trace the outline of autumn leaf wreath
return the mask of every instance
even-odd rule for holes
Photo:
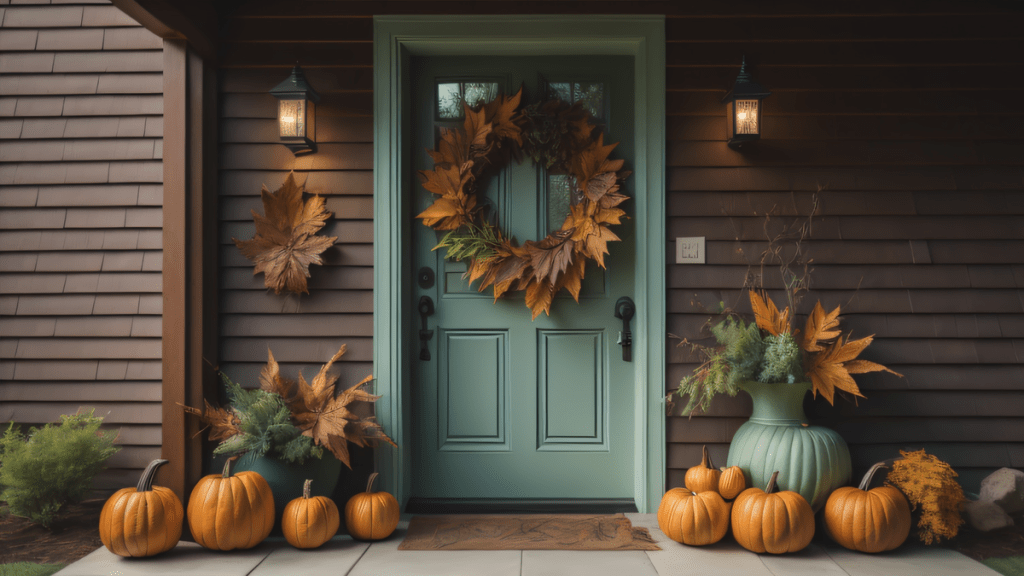
[[[479,292],[492,285],[495,301],[509,290],[525,290],[525,302],[534,320],[542,311],[549,315],[554,296],[564,288],[578,301],[587,260],[592,259],[603,268],[608,242],[621,240],[609,227],[620,222],[626,213],[618,206],[628,199],[619,186],[631,172],[622,170],[624,161],[607,159],[617,144],[604,145],[602,132],[595,135],[590,115],[580,102],[570,105],[554,98],[518,109],[523,89],[513,96],[500,95],[475,109],[465,105],[465,121],[461,128],[443,128],[437,150],[427,150],[435,164],[432,170],[419,170],[424,188],[437,196],[432,205],[417,216],[425,225],[439,231],[449,231],[434,249],[447,248],[446,259],[468,261],[466,276],[470,283],[480,279]],[[567,173],[571,192],[570,211],[560,228],[539,241],[528,240],[521,245],[503,234],[478,198],[478,182],[489,169],[500,170],[510,156],[521,162],[524,153],[550,170]]]

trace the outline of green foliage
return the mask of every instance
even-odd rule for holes
[[[67,565],[61,564],[41,564],[26,562],[0,564],[0,576],[50,576],[62,569]]]
[[[495,249],[502,243],[496,229],[488,224],[479,227],[472,224],[468,224],[458,229],[449,231],[432,250],[437,250],[441,248],[447,248],[445,259],[459,261],[463,259],[473,259],[484,261],[494,257],[496,253]]]
[[[701,366],[696,369],[692,375],[684,377],[677,392],[680,396],[688,395],[689,399],[682,412],[691,414],[698,407],[703,411],[707,410],[714,395],[725,392],[732,396],[737,395],[738,389],[729,377],[729,366],[722,348],[710,348],[697,344],[689,343],[684,340],[683,344],[689,344],[693,350],[700,353],[705,359]]]
[[[801,350],[791,333],[784,333],[779,335],[770,335],[764,338],[764,349],[763,360],[756,380],[765,383],[780,383],[785,382],[794,383],[799,379],[803,379],[804,372],[802,368],[801,357]]]
[[[728,386],[735,388],[741,380],[753,380],[761,364],[765,346],[760,331],[755,323],[746,324],[742,319],[730,316],[710,329],[720,345],[724,347],[723,351],[728,367]]]
[[[302,464],[309,457],[320,458],[323,454],[323,448],[314,445],[312,438],[303,435],[299,429],[292,424],[290,410],[280,395],[259,389],[246,390],[222,373],[222,378],[226,386],[232,409],[240,421],[238,426],[242,433],[231,437],[225,440],[215,448],[214,454],[236,454],[245,452],[247,460],[251,462],[257,458],[268,454],[272,457],[290,462]]]
[[[107,459],[121,449],[114,445],[117,432],[98,430],[104,418],[95,416],[90,412],[61,416],[61,425],[47,424],[42,429],[30,428],[27,436],[16,429],[12,422],[0,440],[0,483],[3,487],[0,499],[6,501],[11,514],[25,517],[46,527],[50,526],[64,504],[79,502],[90,492],[92,479],[103,469]]]

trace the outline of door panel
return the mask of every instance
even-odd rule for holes
[[[511,292],[495,301],[491,289],[479,292],[462,278],[466,263],[444,261],[444,250],[431,251],[443,235],[413,220],[411,274],[426,266],[436,271],[437,282],[430,289],[413,288],[414,299],[429,295],[436,303],[428,328],[434,331],[430,361],[414,360],[412,388],[414,430],[412,496],[426,498],[529,499],[632,499],[634,456],[634,385],[632,364],[623,361],[617,339],[623,323],[613,316],[616,299],[633,295],[634,232],[630,219],[613,230],[623,241],[608,243],[607,272],[592,262],[588,263],[578,304],[567,293],[557,296],[549,316],[541,315],[533,322],[521,292]],[[413,169],[428,170],[434,165],[424,149],[436,147],[441,127],[461,127],[462,119],[452,101],[492,98],[496,91],[511,95],[524,85],[523,104],[539,101],[546,87],[584,102],[596,112],[607,142],[620,142],[610,157],[625,159],[625,169],[633,170],[632,57],[434,57],[413,59]],[[496,210],[499,227],[520,242],[541,239],[562,224],[570,201],[564,175],[552,174],[528,159],[519,165],[512,161],[479,183],[482,194]],[[412,192],[414,216],[434,202],[433,195],[418,185]],[[634,195],[627,179],[624,192]],[[631,214],[631,201],[621,206]]]

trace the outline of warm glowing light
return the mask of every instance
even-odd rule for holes
[[[301,100],[281,100],[279,110],[280,135],[283,137],[299,137],[304,136],[305,127],[302,120],[305,112],[304,107],[305,102]]]
[[[735,134],[759,134],[758,117],[758,100],[735,100],[735,107],[736,125]]]

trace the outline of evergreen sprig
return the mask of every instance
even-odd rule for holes
[[[241,433],[224,440],[214,450],[214,454],[233,454],[245,452],[245,459],[250,463],[269,453],[272,457],[300,464],[307,458],[323,456],[323,448],[315,445],[310,437],[305,435],[292,423],[291,412],[281,396],[261,389],[246,390],[221,373],[233,411],[240,421],[238,427]]]

